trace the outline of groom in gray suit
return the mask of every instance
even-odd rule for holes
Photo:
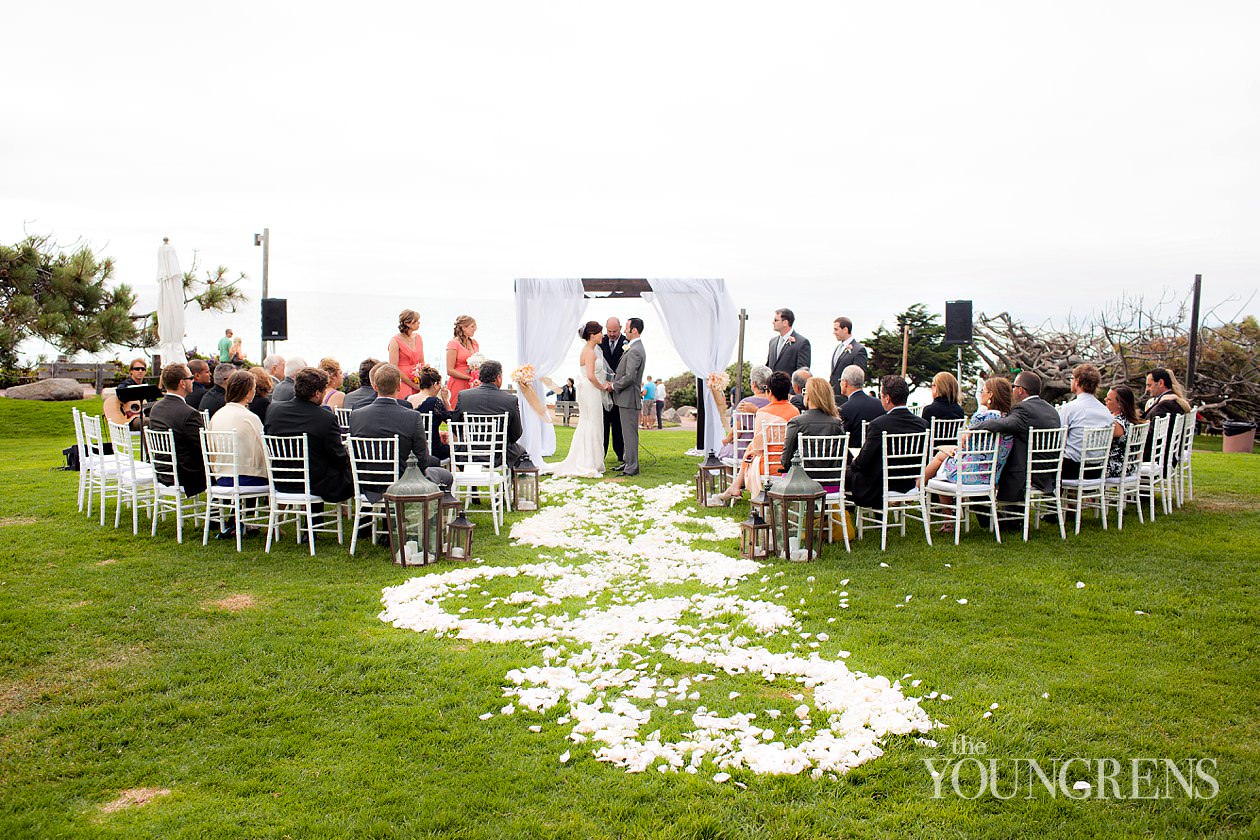
[[[627,476],[637,475],[639,471],[638,454],[638,423],[642,400],[641,394],[645,367],[645,352],[640,338],[644,325],[642,319],[633,316],[627,323],[626,335],[630,340],[617,364],[613,381],[613,401],[619,410],[624,450],[624,467],[620,474]]]

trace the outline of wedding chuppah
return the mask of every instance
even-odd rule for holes
[[[611,298],[640,297],[651,304],[659,317],[659,335],[667,335],[691,372],[701,379],[728,366],[739,333],[738,311],[723,279],[662,279],[640,280],[546,279],[523,278],[515,281],[518,360],[537,374],[528,385],[518,382],[523,432],[520,442],[534,464],[542,464],[544,458],[555,454],[556,438],[550,415],[546,410],[543,376],[551,374],[562,363],[585,318],[589,298],[604,296]],[[705,389],[705,421],[702,433],[702,448],[717,448],[724,435],[719,408],[710,392]]]

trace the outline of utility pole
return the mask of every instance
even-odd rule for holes
[[[268,286],[269,276],[269,228],[264,227],[263,233],[254,235],[254,245],[263,247],[262,294],[261,300],[265,300],[269,295]],[[259,362],[268,355],[266,335],[265,329],[260,326],[261,346]],[[260,302],[260,325],[262,320],[261,313],[261,301]]]

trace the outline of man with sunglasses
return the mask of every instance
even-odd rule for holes
[[[127,387],[135,385],[143,385],[148,369],[147,363],[144,359],[136,358],[131,361],[127,375],[119,381],[118,386],[123,387]]]

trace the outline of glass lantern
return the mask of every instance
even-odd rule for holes
[[[761,516],[755,507],[750,513],[749,518],[740,524],[740,555],[742,559],[760,560],[765,559],[771,554],[771,527]]]
[[[440,500],[440,521],[439,532],[441,536],[441,553],[449,556],[450,540],[450,527],[462,510],[461,504],[450,491],[444,491]]]
[[[793,457],[792,465],[785,477],[773,485],[765,494],[769,505],[772,536],[776,552],[788,560],[803,561],[814,559],[820,555],[824,536],[826,492],[820,483],[809,477],[801,465],[801,456],[799,450]]]
[[[720,505],[710,505],[709,500],[723,491],[727,487],[726,472],[726,467],[713,451],[709,449],[706,459],[700,464],[695,478],[696,486],[696,503],[702,507],[715,507]]]
[[[447,527],[447,556],[454,560],[470,560],[472,556],[471,547],[474,524],[467,519],[461,507],[456,516]]]
[[[421,565],[434,561],[440,556],[442,545],[441,489],[424,475],[414,454],[411,454],[401,477],[387,488],[384,495],[390,538],[391,557],[400,565]]]
[[[535,511],[539,509],[539,469],[526,457],[512,470],[513,509],[519,511]]]

